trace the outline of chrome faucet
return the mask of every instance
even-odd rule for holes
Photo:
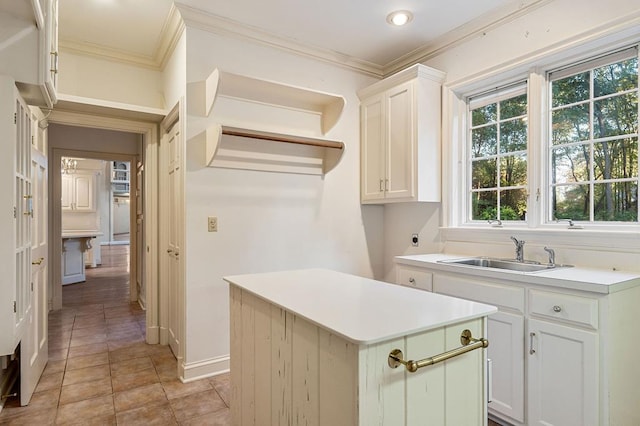
[[[547,252],[548,252],[549,258],[549,263],[548,261],[549,266],[554,266],[555,264],[555,251],[552,249],[545,246],[543,249]]]
[[[524,262],[524,247],[525,241],[523,240],[517,240],[515,237],[511,236],[511,240],[515,243],[516,247],[516,261],[519,262]]]

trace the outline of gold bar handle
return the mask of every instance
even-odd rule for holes
[[[44,260],[44,257],[40,257],[38,260],[34,261],[32,261],[32,265],[41,265]]]
[[[470,330],[466,329],[461,334],[460,339],[462,346],[440,354],[431,357],[416,361],[412,360],[404,360],[402,351],[399,349],[395,349],[390,352],[388,359],[388,365],[392,368],[396,368],[400,365],[404,365],[409,372],[416,372],[418,369],[444,361],[479,348],[487,348],[490,342],[484,338],[477,339],[473,338]]]

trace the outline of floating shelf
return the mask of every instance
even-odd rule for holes
[[[206,164],[212,167],[222,167],[310,174],[324,174],[337,165],[344,149],[344,143],[322,137],[334,127],[341,115],[345,105],[345,99],[341,96],[225,72],[216,69],[205,80],[189,84],[188,105],[190,114],[208,118],[202,121],[204,129],[193,139],[203,139],[206,147]]]
[[[204,139],[205,151],[205,159],[207,166],[214,167],[255,170],[277,172],[322,175],[334,168],[338,163],[345,147],[342,142],[319,138],[287,135],[260,130],[233,127],[219,124],[215,124],[194,138]]]

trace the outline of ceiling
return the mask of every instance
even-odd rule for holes
[[[171,44],[180,28],[176,6],[185,21],[197,22],[199,28],[208,28],[228,35],[246,38],[294,50],[381,76],[427,58],[429,54],[486,30],[498,23],[526,12],[538,4],[549,0],[328,0],[317,1],[285,0],[180,0],[176,2],[169,0],[59,0],[59,34],[61,49],[109,57],[161,69]],[[394,27],[386,22],[387,15],[394,10],[410,10],[414,19],[405,27]]]

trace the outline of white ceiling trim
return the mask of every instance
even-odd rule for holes
[[[301,43],[292,39],[273,34],[269,32],[195,8],[185,5],[179,2],[174,2],[187,26],[218,34],[227,36],[273,47],[300,55],[335,64],[362,73],[379,78],[383,76],[383,67],[379,65],[352,57],[342,53]]]
[[[170,57],[184,29],[184,24],[177,9],[173,4],[162,28],[160,41],[154,50],[153,56],[145,55],[138,55],[127,51],[111,48],[101,45],[84,42],[76,42],[69,40],[59,40],[59,46],[60,50],[76,54],[114,61],[131,65],[147,68],[156,71],[161,71]]]
[[[417,63],[422,63],[436,56],[445,50],[449,49],[461,44],[469,39],[481,36],[495,28],[518,18],[529,13],[534,10],[545,5],[554,0],[529,0],[527,5],[527,1],[517,2],[481,16],[447,33],[430,44],[421,47],[389,63],[384,66],[384,76],[387,76]]]

